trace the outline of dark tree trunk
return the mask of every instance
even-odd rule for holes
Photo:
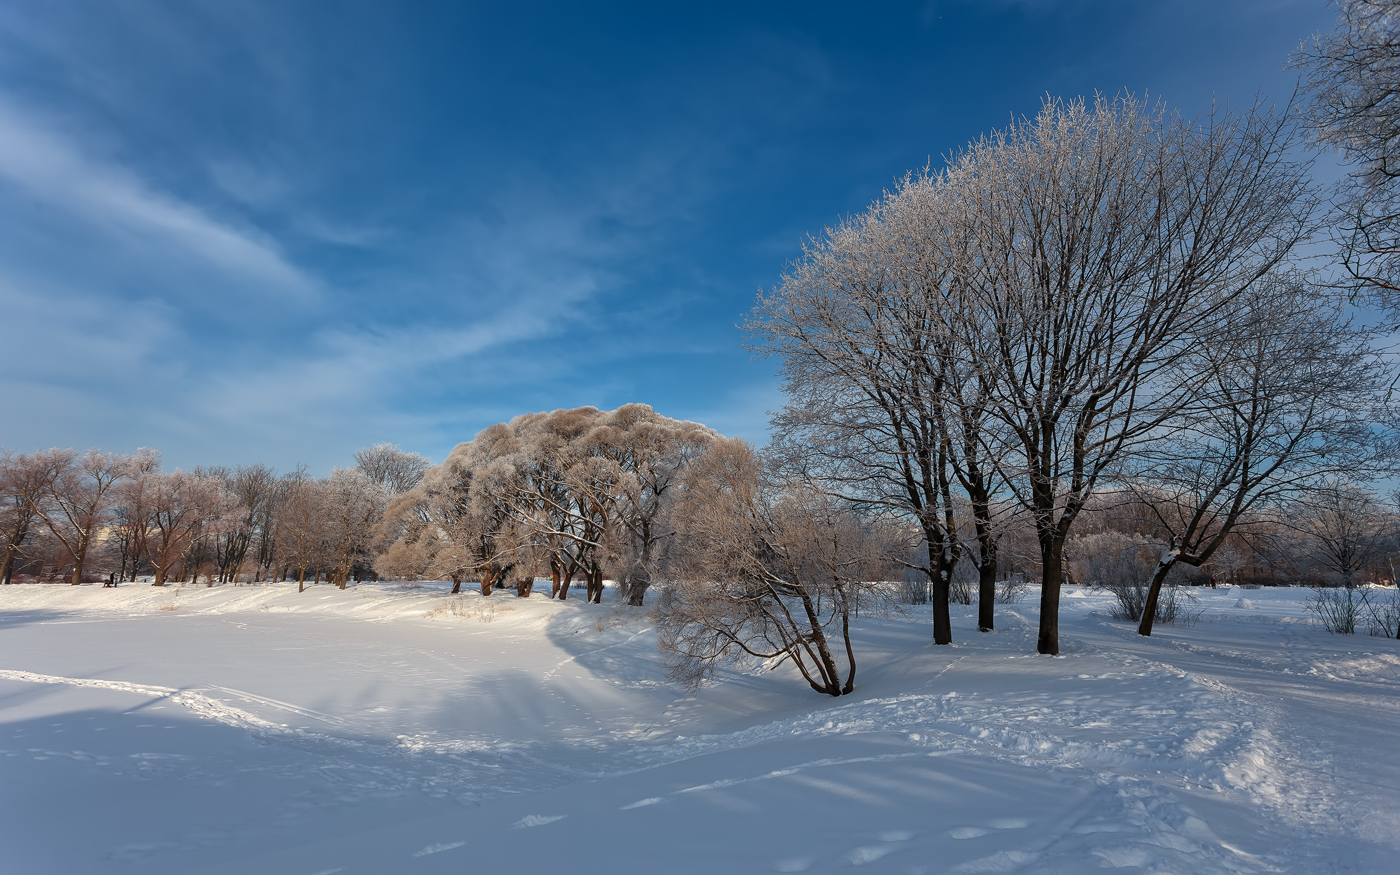
[[[15,557],[17,550],[16,545],[7,545],[4,554],[3,564],[0,567],[0,581],[7,585],[11,583]]]
[[[997,584],[996,577],[998,572],[996,559],[987,560],[984,553],[979,573],[978,610],[979,631],[988,632],[994,630],[994,622],[996,591]]]
[[[1151,635],[1159,602],[1161,589],[1166,578],[1176,563],[1176,557],[1172,556],[1170,560],[1159,562],[1150,584],[1148,593],[1139,625],[1139,634],[1146,637]]]
[[[929,567],[932,572],[930,579],[930,594],[934,631],[934,645],[947,645],[952,643],[951,621],[949,600],[951,575],[953,568],[947,561],[937,535],[929,542]]]
[[[534,581],[533,576],[519,579],[516,585],[517,593],[518,597],[523,598],[527,598],[531,595]]]
[[[461,575],[457,573],[452,574],[453,587],[450,594],[459,594],[461,589]]]
[[[1063,571],[1063,538],[1055,536],[1041,537],[1042,581],[1037,652],[1043,655],[1059,655],[1058,632],[1058,609]]]

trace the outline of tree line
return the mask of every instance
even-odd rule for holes
[[[61,571],[72,585],[107,576],[114,582],[135,581],[142,574],[151,576],[156,587],[171,581],[218,583],[322,579],[340,584],[372,574],[375,531],[391,498],[414,487],[429,465],[426,458],[383,444],[357,451],[353,468],[336,468],[328,478],[310,478],[304,468],[281,475],[265,464],[162,472],[159,452],[147,448],[128,455],[92,450],[57,449],[0,455],[0,580],[7,585],[20,576],[36,580],[51,579]]]
[[[582,578],[587,602],[600,602],[606,578],[632,606],[662,582],[654,614],[672,676],[696,684],[728,658],[791,662],[814,689],[837,696],[854,688],[851,618],[910,592],[932,605],[934,644],[952,643],[951,603],[977,601],[979,628],[994,630],[996,603],[1012,598],[1017,575],[1039,578],[1038,652],[1058,654],[1061,588],[1077,582],[1118,588],[1120,611],[1147,635],[1174,611],[1175,583],[1265,566],[1291,580],[1337,581],[1350,592],[1367,574],[1392,581],[1394,515],[1367,486],[1395,472],[1394,367],[1355,310],[1369,306],[1394,322],[1398,298],[1400,75],[1400,2],[1341,0],[1339,28],[1298,53],[1311,97],[1305,106],[1220,108],[1193,119],[1130,95],[1046,101],[1038,114],[992,132],[897,184],[865,211],[822,231],[759,299],[745,325],[753,350],[778,359],[786,400],[764,451],[638,404],[529,414],[489,427],[437,465],[382,444],[322,480],[257,466],[164,474],[150,450],[127,457],[60,450],[4,457],[5,581],[19,564],[64,564],[78,584],[94,549],[112,551],[123,577],[144,567],[156,579],[333,581],[377,575],[478,581],[484,596],[505,585],[528,597],[541,577],[560,600]],[[1356,171],[1330,194],[1313,181],[1309,146],[1334,146]],[[1339,249],[1341,279],[1317,264],[1315,245],[1330,234]]]

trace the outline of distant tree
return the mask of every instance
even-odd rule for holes
[[[114,488],[123,480],[142,467],[142,457],[154,453],[145,450],[132,457],[92,450],[81,453],[71,450],[52,449],[38,454],[47,470],[43,477],[48,487],[35,506],[45,525],[66,551],[73,568],[71,583],[80,584],[89,550],[109,521],[109,514],[115,497]]]
[[[38,509],[55,471],[44,454],[13,454],[7,452],[0,456],[0,551],[0,582],[10,585],[17,561],[25,555],[24,546],[34,532],[35,526],[41,524]]]
[[[1358,574],[1384,556],[1392,546],[1396,532],[1395,519],[1371,491],[1359,484],[1340,479],[1335,479],[1310,494],[1300,504],[1292,523],[1304,536],[1304,542],[1313,563],[1331,574],[1346,588],[1354,588],[1358,583]]]
[[[388,491],[391,496],[404,494],[418,485],[431,464],[430,460],[418,454],[406,452],[389,443],[381,443],[357,451],[354,455],[356,468],[374,483]]]
[[[388,490],[358,469],[336,468],[322,486],[328,536],[331,582],[344,589],[357,561],[369,559],[368,549],[388,503]]]
[[[272,468],[263,464],[212,469],[208,472],[221,480],[224,492],[232,501],[227,523],[211,534],[213,540],[215,563],[219,582],[233,582],[245,563],[250,549],[261,535],[263,529],[269,522],[278,491],[278,476]]]
[[[1128,460],[1126,482],[1168,542],[1151,580],[1139,626],[1140,635],[1150,635],[1163,582],[1178,564],[1201,567],[1223,546],[1236,527],[1285,500],[1301,497],[1327,477],[1373,471],[1389,454],[1389,444],[1373,428],[1384,408],[1385,375],[1366,333],[1356,329],[1313,285],[1298,276],[1277,274],[1226,303],[1184,365],[1190,372],[1208,375],[1193,398],[1165,423],[1164,433]]]
[[[321,563],[325,550],[328,509],[323,485],[307,475],[302,468],[283,477],[281,496],[275,519],[279,535],[280,563],[295,568],[299,592],[304,592],[307,571]]]
[[[748,445],[739,440],[718,440],[690,466],[677,510],[677,559],[655,610],[659,644],[671,678],[691,686],[700,684],[724,663],[755,660],[772,668],[790,661],[814,690],[837,697],[854,690],[856,662],[849,622],[863,610],[877,609],[888,595],[880,581],[888,576],[892,546],[882,542],[880,527],[854,513],[849,506],[809,484],[775,479]]]
[[[552,577],[551,596],[565,599],[575,577],[584,576],[589,601],[601,601],[605,573],[612,574],[629,603],[640,604],[665,555],[664,544],[673,532],[665,519],[681,470],[716,436],[711,429],[659,415],[647,405],[629,404],[609,412],[590,407],[523,415],[483,430],[474,440],[458,445],[441,466],[429,469],[419,485],[393,502],[384,522],[384,541],[390,545],[375,565],[386,572],[450,576],[457,592],[464,577],[477,576],[486,595],[514,578],[519,595],[529,595],[537,570]]]
[[[220,479],[214,476],[177,470],[169,475],[155,471],[142,475],[141,504],[146,519],[145,552],[154,572],[153,586],[164,586],[173,567],[185,559],[191,546],[200,538],[206,528],[224,509],[226,500]]]
[[[1370,292],[1395,318],[1400,315],[1400,3],[1395,0],[1334,0],[1341,16],[1333,32],[1316,36],[1295,55],[1294,63],[1303,69],[1311,99],[1308,116],[1317,140],[1338,150],[1354,170],[1338,191],[1336,218],[1337,237],[1342,249],[1343,265],[1364,291]]]
[[[668,545],[675,531],[670,516],[676,493],[688,467],[718,438],[714,431],[698,423],[674,420],[660,415],[645,404],[627,404],[603,416],[597,428],[586,437],[589,449],[614,463],[619,473],[613,485],[616,491],[611,517],[598,553],[600,565],[617,583],[620,597],[632,606],[642,606],[648,589],[666,562]]]

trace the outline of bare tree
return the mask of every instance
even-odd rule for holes
[[[763,660],[770,668],[790,661],[813,689],[836,697],[853,691],[856,663],[849,622],[859,611],[876,608],[887,593],[879,581],[891,565],[880,558],[892,549],[880,542],[879,529],[822,490],[808,484],[772,480],[750,447],[739,440],[719,440],[691,466],[677,511],[679,559],[655,610],[660,646],[672,679],[694,686],[701,683],[726,661]]]
[[[1358,484],[1340,479],[1334,479],[1304,499],[1292,524],[1303,533],[1312,563],[1334,575],[1347,590],[1357,586],[1357,574],[1383,556],[1391,545],[1393,534],[1393,520],[1373,493]]]
[[[774,454],[791,476],[822,484],[834,494],[914,518],[924,535],[924,563],[910,563],[929,579],[936,645],[952,643],[949,590],[962,551],[954,495],[961,430],[951,425],[957,416],[949,372],[957,368],[942,312],[959,290],[936,209],[920,221],[908,219],[906,206],[926,207],[930,200],[917,200],[908,179],[901,191],[863,214],[838,225],[804,247],[804,257],[787,270],[778,288],[761,297],[746,327],[761,353],[779,356],[788,402],[774,421]]]
[[[357,560],[366,559],[372,537],[387,505],[388,491],[358,469],[335,468],[322,487],[330,553],[332,582],[344,590]]]
[[[357,469],[377,485],[387,490],[391,496],[401,495],[411,490],[421,482],[425,473],[431,465],[431,461],[422,455],[403,451],[397,446],[386,442],[356,451],[354,455]]]
[[[1165,433],[1129,460],[1127,482],[1169,542],[1153,574],[1139,628],[1140,635],[1150,635],[1163,582],[1178,563],[1198,567],[1210,560],[1242,521],[1259,518],[1258,510],[1299,495],[1328,476],[1372,470],[1387,445],[1371,428],[1383,406],[1384,374],[1367,342],[1367,332],[1358,331],[1312,285],[1296,275],[1274,275],[1225,305],[1185,364],[1187,371],[1209,375],[1194,399],[1165,424]]]
[[[226,500],[219,477],[177,470],[169,475],[154,471],[142,475],[141,504],[146,519],[145,553],[154,571],[154,586],[164,586],[173,567],[184,560],[190,548],[204,532],[205,527],[223,511]]]
[[[114,498],[114,487],[141,465],[142,455],[153,451],[143,451],[135,456],[124,456],[92,450],[80,454],[72,450],[53,449],[36,454],[47,468],[44,479],[48,487],[35,506],[45,525],[66,551],[73,567],[71,584],[80,584],[88,553],[96,537],[106,524]]]
[[[304,592],[307,571],[321,562],[324,551],[327,508],[324,489],[321,483],[306,475],[303,468],[283,477],[282,496],[277,508],[276,524],[280,533],[279,544],[283,563],[296,568],[299,592]]]
[[[233,500],[233,506],[226,526],[213,534],[215,563],[220,582],[233,582],[244,566],[250,549],[261,535],[263,528],[270,522],[272,506],[277,497],[278,477],[273,469],[263,463],[247,466],[239,466],[233,469],[217,468],[208,472],[222,480],[224,492]]]
[[[1317,140],[1336,149],[1355,168],[1338,192],[1336,237],[1342,248],[1343,265],[1350,275],[1395,316],[1400,307],[1400,3],[1395,0],[1335,0],[1340,14],[1335,31],[1315,37],[1295,54],[1294,63],[1305,71],[1305,81],[1312,98],[1309,115]]]
[[[1307,167],[1286,157],[1295,135],[1289,118],[1261,110],[1188,121],[1129,97],[1046,103],[1038,117],[989,135],[950,159],[948,170],[911,179],[864,215],[828,233],[759,305],[751,325],[768,351],[781,354],[790,403],[774,424],[788,451],[817,478],[855,496],[900,505],[924,527],[935,596],[935,641],[947,642],[945,586],[959,558],[951,483],[966,490],[991,548],[993,496],[1004,487],[1035,521],[1042,574],[1039,652],[1058,653],[1058,612],[1064,546],[1076,518],[1101,481],[1193,397],[1205,377],[1180,367],[1222,306],[1281,263],[1306,236],[1315,199],[1308,186]],[[994,550],[986,549],[983,563],[995,574]]]
[[[54,471],[45,454],[13,454],[6,452],[0,459],[0,550],[0,582],[10,585],[17,560],[24,556],[24,545],[40,522],[38,508],[49,487]]]
[[[613,461],[620,473],[614,486],[617,493],[612,503],[612,517],[603,536],[600,565],[617,582],[620,597],[633,606],[643,606],[645,594],[666,561],[668,544],[675,531],[668,517],[674,496],[688,466],[717,438],[715,431],[693,422],[679,421],[659,415],[648,405],[628,404],[606,415],[587,439],[593,451]]]
[[[1184,367],[1202,336],[1201,325],[1284,260],[1306,236],[1313,204],[1305,166],[1286,157],[1294,136],[1288,118],[1259,110],[1240,115],[1221,112],[1193,123],[1125,97],[1073,103],[1048,101],[1038,117],[982,139],[957,158],[945,177],[971,231],[963,271],[984,327],[966,349],[986,377],[988,414],[1007,436],[1003,451],[992,454],[1015,498],[1034,518],[1040,547],[1042,578],[1038,652],[1058,653],[1058,614],[1064,547],[1076,518],[1099,484],[1195,396],[1206,377]]]

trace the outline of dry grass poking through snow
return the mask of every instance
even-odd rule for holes
[[[425,614],[426,619],[439,619],[447,617],[454,617],[464,619],[475,619],[487,623],[492,622],[498,614],[514,611],[515,607],[510,605],[498,606],[496,602],[484,600],[471,600],[457,598],[438,606]]]

